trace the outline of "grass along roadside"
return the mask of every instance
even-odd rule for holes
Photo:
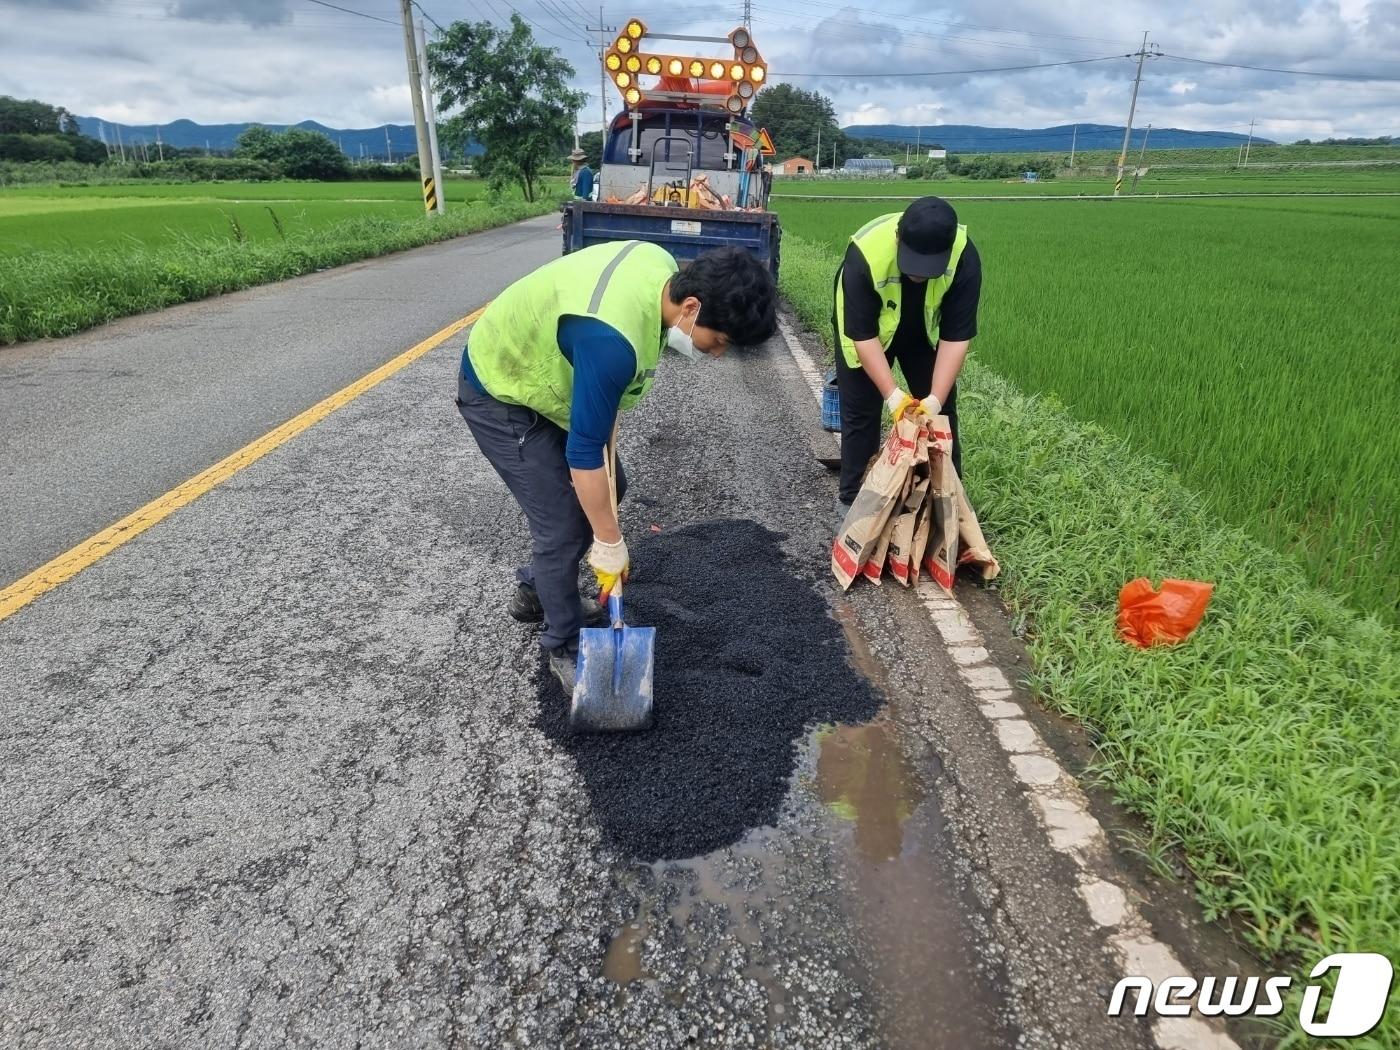
[[[1029,684],[1048,705],[1084,723],[1099,750],[1094,772],[1151,828],[1153,850],[1182,849],[1206,914],[1241,916],[1255,945],[1266,953],[1312,963],[1331,951],[1377,951],[1400,959],[1400,666],[1394,632],[1310,585],[1300,567],[1214,515],[1166,469],[1096,424],[1077,422],[1051,397],[1027,396],[974,359],[964,373],[959,399],[969,491],[1005,569],[1001,594],[1028,630],[1033,661]],[[1205,622],[1185,645],[1143,652],[1123,644],[1114,633],[1117,591],[1125,581],[1139,575],[1213,580],[1217,587]],[[785,238],[781,288],[804,322],[830,344],[830,289],[837,257],[832,248],[788,234]],[[1383,1027],[1356,1047],[1400,1046],[1400,1013],[1393,1009]]]
[[[553,211],[558,203],[551,198],[530,204],[517,202],[451,210],[444,216],[401,218],[366,216],[263,240],[184,236],[154,246],[139,244],[64,251],[42,251],[0,260],[0,344],[65,335],[121,317],[283,279],[506,224]]]
[[[959,202],[958,209],[986,262],[977,356],[1028,393],[1056,394],[1076,418],[1099,423],[1174,467],[1215,513],[1304,564],[1316,584],[1395,625],[1400,623],[1400,429],[1386,425],[1400,394],[1400,314],[1392,308],[1392,259],[1400,225],[1400,198],[1251,199],[1243,200],[1105,202]],[[849,233],[874,216],[903,206],[874,202],[783,202],[778,207],[785,232],[839,253]]]

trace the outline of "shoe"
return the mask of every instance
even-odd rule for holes
[[[833,527],[833,532],[839,535],[843,524],[852,506],[838,499],[835,503]]]
[[[564,690],[566,696],[572,698],[576,683],[577,653],[569,650],[566,646],[562,646],[549,652],[548,657],[549,669]]]
[[[507,606],[507,613],[519,622],[533,624],[542,623],[544,618],[543,608],[536,589],[521,582]],[[602,626],[607,623],[607,612],[597,601],[586,596],[581,598],[584,625],[592,627]]]

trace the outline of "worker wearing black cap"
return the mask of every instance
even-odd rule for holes
[[[853,235],[835,282],[834,322],[838,350],[836,356],[841,416],[841,467],[838,516],[855,500],[867,465],[880,446],[882,409],[888,407],[895,419],[910,411],[948,416],[954,440],[952,458],[955,469],[962,474],[956,403],[956,381],[975,330],[981,282],[980,256],[950,204],[932,195],[915,200],[904,210],[873,219]],[[898,361],[909,389],[900,389],[891,368]]]

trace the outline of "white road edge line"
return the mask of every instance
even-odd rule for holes
[[[1013,691],[1001,669],[991,663],[979,631],[959,602],[926,579],[919,583],[917,593],[954,666],[979,702],[980,711],[988,719],[1017,779],[1024,785],[1053,848],[1073,859],[1079,869],[1079,892],[1094,923],[1111,932],[1106,936],[1124,976],[1148,976],[1155,986],[1167,977],[1186,975],[1185,967],[1168,945],[1157,937],[1122,887],[1101,877],[1098,869],[1110,866],[1108,840],[1076,778],[1067,772],[1024,715],[1024,708],[1012,699]],[[1156,1017],[1151,1029],[1160,1050],[1240,1050],[1236,1041],[1200,1017]],[[825,376],[786,320],[780,317],[777,325],[788,350],[820,406]]]

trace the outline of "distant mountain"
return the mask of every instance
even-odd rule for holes
[[[907,126],[899,125],[855,125],[842,129],[848,136],[891,141],[900,145],[918,143],[923,146],[936,145],[958,153],[1070,152],[1072,141],[1077,151],[1121,148],[1124,126],[1080,124],[1068,125],[1037,129],[963,125]],[[1152,127],[1148,143],[1149,149],[1219,147],[1233,147],[1246,141],[1247,135],[1229,132],[1202,131]],[[1143,128],[1135,128],[1131,137],[1134,149],[1142,142]],[[1273,145],[1272,141],[1255,135],[1254,144]]]
[[[168,145],[184,148],[208,148],[215,151],[228,151],[233,149],[240,134],[256,122],[206,125],[183,119],[160,125],[135,125],[117,124],[97,118],[80,116],[76,118],[82,134],[116,143],[119,128],[123,144],[143,143],[154,146],[159,131],[159,140]],[[278,131],[293,127],[321,132],[337,143],[349,158],[385,159],[390,151],[395,160],[416,153],[416,136],[412,125],[389,124],[367,129],[336,129],[308,120],[292,125],[269,123],[262,125]],[[478,155],[484,151],[479,147],[468,147],[467,155]]]

